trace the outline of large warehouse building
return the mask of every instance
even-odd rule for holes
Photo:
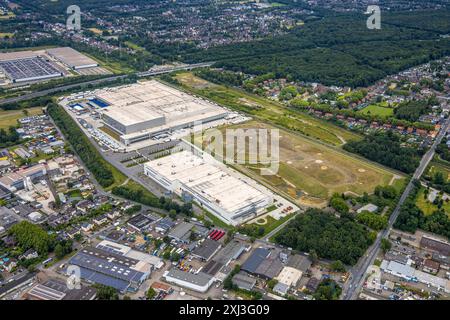
[[[103,101],[107,107],[102,108],[102,117],[105,124],[119,134],[122,142],[126,145],[153,137],[164,132],[190,127],[199,121],[205,123],[227,117],[227,111],[221,107],[153,80],[126,86],[98,90],[95,94],[98,101]]]
[[[4,56],[0,58],[0,68],[8,77],[14,83],[26,82],[50,79],[64,76],[64,74],[52,63],[39,56],[27,57],[23,55],[19,55],[19,59],[12,56],[9,58]]]
[[[239,173],[225,167],[221,167],[221,163],[214,161],[207,161],[200,156],[196,155],[189,151],[181,151],[159,159],[153,160],[144,164],[144,171],[146,175],[150,177],[165,188],[180,195],[188,195],[206,209],[228,224],[236,225],[240,224],[264,212],[266,208],[273,203],[273,196],[268,192],[264,192],[251,185],[241,177]]]
[[[58,48],[49,49],[46,51],[48,55],[60,61],[70,68],[75,70],[89,68],[97,67],[98,63],[92,59],[69,47],[62,47]]]

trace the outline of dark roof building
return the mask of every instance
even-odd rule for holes
[[[232,277],[232,283],[238,287],[240,289],[251,291],[254,287],[256,284],[256,279],[253,278],[243,273],[238,273]]]
[[[447,242],[443,240],[433,238],[425,236],[422,236],[420,243],[421,247],[434,251],[438,252],[443,255],[448,256],[450,256],[450,244]]]
[[[281,271],[283,267],[282,262],[279,257],[280,250],[275,248],[274,249],[256,248],[250,256],[244,263],[240,269],[256,276],[267,279],[271,279],[277,276]]]
[[[85,247],[69,260],[68,265],[74,265],[80,267],[81,274],[81,278],[89,282],[102,284],[113,287],[122,292],[130,291],[133,292],[137,290],[141,283],[147,279],[150,274],[150,270],[139,270],[139,260],[126,257],[115,253],[92,247]]]
[[[129,221],[128,219],[127,225],[140,232],[142,232],[146,231],[155,220],[143,214],[138,214],[130,219]]]
[[[192,255],[197,258],[205,261],[209,261],[217,252],[220,249],[221,245],[218,241],[210,240],[212,239],[207,238],[198,246],[192,251]]]

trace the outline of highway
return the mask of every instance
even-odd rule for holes
[[[119,75],[93,80],[72,84],[62,86],[44,90],[34,92],[16,97],[9,98],[0,100],[0,106],[7,104],[16,103],[57,93],[61,92],[82,86],[93,85],[110,82],[120,79],[126,78],[134,74],[128,74],[126,75]],[[133,73],[138,77],[142,77],[155,76],[159,75],[173,72],[177,71],[190,70],[197,68],[211,66],[215,62],[207,62],[203,63],[191,64],[183,66],[175,67],[159,70]]]
[[[409,195],[413,187],[413,181],[421,177],[435,153],[436,147],[442,140],[450,126],[450,117],[442,127],[432,146],[430,148],[423,156],[419,165],[400,198],[400,199],[391,215],[388,223],[388,227],[378,234],[374,244],[370,247],[363,258],[361,258],[357,265],[352,268],[349,283],[344,287],[343,298],[345,300],[352,300],[356,299],[359,292],[363,285],[365,278],[365,274],[370,266],[374,263],[381,245],[381,239],[386,238],[390,232],[394,223],[399,215],[401,207]]]

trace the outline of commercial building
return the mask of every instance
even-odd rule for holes
[[[210,288],[214,281],[214,277],[205,273],[201,272],[195,274],[180,270],[176,268],[172,268],[170,271],[166,271],[164,275],[165,280],[170,283],[173,283],[182,287],[195,291],[199,292],[204,293]]]
[[[196,155],[190,151],[185,150],[148,162],[144,164],[144,173],[165,188],[179,195],[188,194],[200,205],[228,224],[237,225],[257,216],[273,203],[273,195],[268,191],[262,191],[253,186],[239,173],[226,167],[206,154]]]
[[[205,100],[193,96],[153,80],[125,86],[103,89],[95,91],[95,99],[104,103],[105,107],[101,108],[102,118],[106,126],[117,132],[120,136],[121,141],[126,145],[145,140],[169,131],[191,127],[197,122],[205,123],[227,117],[227,111],[219,106]]]

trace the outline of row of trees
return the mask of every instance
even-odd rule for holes
[[[297,250],[306,252],[315,251],[319,257],[335,260],[339,260],[346,264],[352,265],[355,264],[373,242],[376,234],[370,232],[362,225],[354,221],[350,215],[345,214],[338,218],[334,215],[317,209],[309,209],[305,214],[299,215],[294,219],[275,237],[275,241],[280,244]]]
[[[103,187],[109,187],[114,183],[114,179],[110,164],[106,162],[77,125],[73,120],[63,109],[63,108],[54,103],[49,103],[47,107],[48,112],[69,142],[72,147],[82,160],[88,169],[91,171],[98,182]]]
[[[366,136],[362,141],[350,141],[343,146],[344,150],[361,155],[368,159],[382,164],[389,167],[408,173],[413,173],[419,164],[420,158],[417,150],[410,147],[402,147],[399,137],[390,131],[387,132],[379,132]]]
[[[179,213],[190,216],[192,215],[192,203],[185,203],[181,205],[174,201],[170,199],[163,197],[158,198],[145,189],[139,186],[132,187],[125,185],[123,186],[118,186],[113,188],[112,191],[113,194],[124,198],[130,200],[141,203],[148,206],[159,208],[163,209],[167,211],[174,211],[178,214]]]

